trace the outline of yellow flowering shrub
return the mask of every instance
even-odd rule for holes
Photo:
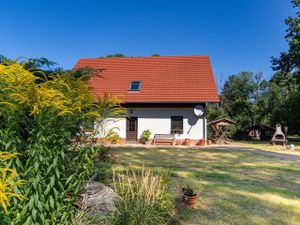
[[[4,218],[1,224],[68,224],[75,210],[73,204],[76,199],[76,195],[80,192],[82,185],[92,174],[94,159],[100,149],[91,143],[84,142],[84,140],[95,140],[86,134],[85,128],[96,121],[103,126],[109,117],[117,117],[121,114],[125,114],[125,110],[121,108],[121,101],[116,98],[107,95],[102,99],[95,98],[89,91],[86,77],[80,75],[76,76],[72,71],[60,71],[49,74],[42,71],[28,69],[25,65],[14,62],[10,64],[0,64],[0,146],[6,153],[1,155],[3,160],[10,158],[6,166],[1,167],[0,190],[0,208],[7,213],[0,215]],[[23,197],[13,190],[17,190],[24,195],[24,201],[16,201]],[[73,144],[75,140],[80,140],[80,145]],[[21,185],[19,177],[27,182]]]
[[[12,109],[17,109],[21,106],[28,109],[32,114],[39,114],[44,109],[55,109],[60,116],[69,113],[71,114],[75,111],[79,111],[85,108],[89,107],[93,104],[93,100],[87,89],[85,82],[75,78],[70,74],[64,74],[63,76],[59,74],[55,74],[46,79],[42,82],[38,81],[42,79],[37,77],[32,73],[24,69],[22,65],[17,63],[8,66],[0,64],[0,87],[4,95],[0,95],[0,106],[3,105]],[[76,89],[73,88],[76,84]]]
[[[0,152],[0,205],[0,209],[4,211],[6,213],[8,212],[8,208],[10,205],[10,200],[11,198],[15,198],[20,200],[24,198],[23,196],[14,192],[14,188],[19,185],[23,183],[23,181],[17,179],[18,175],[16,171],[11,169],[7,168],[4,167],[4,162],[14,157],[18,154],[14,154],[6,152]]]

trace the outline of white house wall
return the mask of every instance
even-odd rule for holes
[[[183,134],[177,135],[176,139],[182,139],[189,138],[195,140],[206,139],[206,133],[207,135],[206,126],[206,119],[197,117],[194,115],[193,108],[129,108],[128,111],[129,116],[138,118],[138,139],[144,130],[148,129],[152,132],[151,137],[152,139],[155,134],[169,134],[171,127],[171,116],[183,116]],[[122,119],[119,119],[113,123],[108,124],[107,129],[110,129],[114,127],[118,127],[114,130],[123,138],[126,139],[126,118]]]

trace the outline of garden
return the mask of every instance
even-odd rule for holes
[[[84,185],[92,175],[95,158],[99,155],[101,147],[95,145],[93,136],[87,135],[87,131],[96,120],[99,127],[106,123],[106,116],[116,116],[125,114],[125,110],[120,107],[120,101],[116,98],[107,96],[102,99],[96,99],[89,92],[86,80],[90,71],[85,70],[77,71],[47,70],[51,62],[44,59],[21,61],[4,60],[0,65],[0,148],[1,152],[0,159],[1,166],[0,189],[0,212],[1,224],[73,224],[80,209],[75,204]]]
[[[123,172],[129,170],[140,171],[144,168],[148,168],[158,174],[162,174],[167,177],[168,191],[172,198],[174,210],[170,221],[171,224],[201,224],[205,225],[224,224],[236,224],[279,225],[286,224],[295,225],[300,223],[300,197],[299,193],[300,175],[299,165],[300,161],[300,149],[293,151],[271,146],[266,150],[262,148],[267,144],[243,142],[238,146],[189,148],[159,147],[154,148],[138,147],[118,147],[112,148],[112,153],[116,155],[117,159],[107,167],[107,171]],[[192,186],[199,195],[196,205],[190,207],[182,201],[182,187]]]
[[[85,69],[78,71],[49,71],[40,69],[41,65],[45,66],[45,61],[5,61],[0,66],[0,112],[1,122],[0,126],[1,170],[0,188],[1,224],[148,224],[299,224],[300,220],[299,186],[300,180],[298,143],[294,151],[272,147],[266,147],[266,143],[238,142],[234,145],[223,147],[191,148],[126,146],[108,145],[118,142],[119,138],[113,130],[104,129],[110,118],[126,117],[126,110],[121,107],[121,103],[117,98],[107,95],[102,99],[97,99],[89,93],[86,80],[93,72]],[[90,196],[94,187],[103,187],[108,194],[102,196],[113,196],[111,201],[105,207],[86,201]],[[147,129],[143,134],[143,143],[147,143],[150,133]],[[91,124],[97,124],[96,133],[91,132]],[[97,135],[102,135],[102,142],[98,143]]]
[[[94,71],[87,69],[68,71],[57,69],[51,69],[52,62],[45,59],[33,59],[25,61],[2,60],[0,67],[0,164],[1,171],[0,184],[0,210],[1,224],[105,224],[144,225],[171,224],[300,224],[300,205],[299,196],[300,172],[298,168],[300,160],[298,136],[292,140],[296,145],[295,151],[287,150],[282,147],[268,146],[266,142],[236,142],[226,147],[185,147],[181,148],[169,147],[124,146],[110,145],[120,142],[120,137],[113,129],[107,130],[107,124],[114,120],[128,115],[120,100],[107,94],[101,99],[94,97],[89,90],[87,81]],[[141,143],[148,144],[151,130],[145,130],[141,137]],[[99,194],[96,190],[103,189],[103,193]]]
[[[209,122],[223,117],[233,119],[236,123],[228,133],[229,138],[237,140],[230,145],[224,146],[192,147],[188,146],[151,147],[144,145],[113,145],[120,141],[120,136],[113,130],[105,129],[112,119],[125,118],[127,113],[119,99],[107,94],[101,99],[94,96],[89,89],[87,81],[94,71],[86,68],[78,70],[64,70],[45,58],[37,58],[12,60],[0,55],[0,225],[50,225],[54,224],[73,225],[148,225],[181,224],[213,225],[217,224],[256,225],[300,225],[300,169],[299,115],[300,109],[299,34],[300,14],[298,10],[295,16],[288,17],[285,21],[287,28],[285,37],[289,49],[271,60],[274,73],[267,81],[262,73],[242,72],[228,76],[227,80],[219,87],[220,104],[208,105],[206,115]],[[266,124],[268,128],[278,123],[289,129],[288,139],[293,145],[293,150],[270,145],[265,141],[246,141],[244,129],[250,126]],[[146,129],[139,140],[144,144],[149,144],[151,131]],[[291,0],[293,8],[299,10],[300,0]],[[106,57],[123,57],[122,53]]]

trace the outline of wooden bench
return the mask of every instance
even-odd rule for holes
[[[158,143],[171,143],[169,144],[174,145],[175,141],[175,135],[171,134],[155,134],[154,136],[153,143],[154,145]]]

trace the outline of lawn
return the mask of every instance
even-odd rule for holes
[[[253,144],[243,145],[245,146],[235,147],[214,147],[197,149],[189,148],[183,149],[163,147],[154,148],[134,147],[113,147],[113,152],[117,157],[117,161],[113,165],[113,169],[119,171],[125,170],[130,165],[137,169],[145,165],[146,168],[150,168],[155,171],[166,172],[170,174],[170,190],[176,201],[176,215],[174,219],[174,224],[203,224],[207,225],[230,224],[247,225],[252,224],[263,225],[268,224],[272,225],[295,224],[300,224],[300,156],[298,153],[285,152],[283,149],[275,150],[265,150],[253,148]],[[196,183],[201,187],[200,196],[197,206],[193,208],[189,208],[182,204],[179,198],[179,190],[182,185],[187,179],[191,180]]]

